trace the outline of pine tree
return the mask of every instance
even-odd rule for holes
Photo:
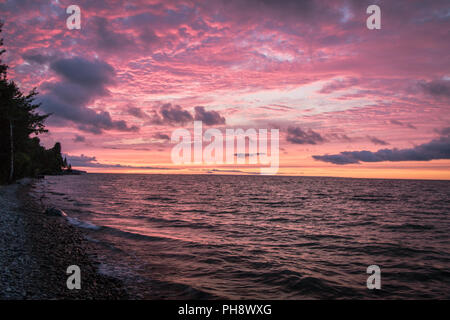
[[[41,104],[34,102],[37,93],[34,88],[28,95],[24,95],[14,81],[7,78],[7,74],[8,66],[4,64],[0,61],[0,182],[11,182],[13,179],[31,175],[39,174],[43,172],[50,173],[59,173],[64,164],[61,154],[61,146],[58,142],[51,150],[46,150],[40,145],[38,137],[30,138],[30,135],[38,135],[47,131],[44,124],[45,119],[50,115],[46,114],[40,114],[37,110]],[[4,39],[0,39],[0,58],[6,50],[2,49]],[[0,22],[0,33],[3,25]]]

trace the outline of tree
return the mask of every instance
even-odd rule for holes
[[[37,137],[30,138],[30,135],[37,135],[49,131],[45,128],[44,121],[50,115],[46,114],[40,114],[37,110],[41,105],[35,102],[35,98],[38,93],[34,88],[28,95],[23,94],[16,83],[12,80],[8,79],[7,74],[8,66],[4,64],[0,61],[0,182],[10,182],[14,179],[30,175],[39,174],[43,172],[50,173],[59,173],[64,164],[61,154],[61,145],[57,142],[52,149],[46,150],[41,146]],[[2,49],[3,44],[3,39],[0,39],[0,59],[6,50]],[[0,22],[0,33],[3,25]]]

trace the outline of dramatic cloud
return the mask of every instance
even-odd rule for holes
[[[65,25],[67,1],[9,0],[0,2],[0,12],[6,23],[2,33],[7,51],[2,57],[10,67],[9,74],[25,91],[37,86],[42,112],[53,113],[46,123],[53,136],[42,142],[66,141],[65,152],[88,152],[112,163],[143,161],[163,163],[171,161],[167,137],[175,126],[190,126],[196,118],[207,125],[281,129],[284,141],[295,148],[285,148],[280,160],[286,171],[296,174],[316,166],[312,155],[338,154],[341,150],[379,150],[386,141],[399,146],[410,146],[410,141],[430,141],[436,136],[432,129],[446,127],[450,122],[449,103],[449,61],[450,43],[448,39],[448,0],[413,1],[299,0],[197,0],[138,0],[126,3],[114,0],[77,1],[82,11],[81,30],[67,30]],[[382,11],[382,30],[367,30],[367,6],[378,2]],[[417,164],[424,170],[411,169],[411,178],[444,170],[439,162]],[[98,135],[85,135],[89,145],[71,141],[80,130]],[[324,174],[344,174],[342,169],[324,165]],[[299,158],[305,168],[298,169]],[[380,175],[390,174],[380,168]]]
[[[128,107],[127,113],[137,118],[143,119],[150,118],[150,123],[160,125],[181,125],[194,120],[201,121],[207,125],[225,124],[225,118],[220,115],[217,111],[207,111],[203,106],[198,106],[194,108],[195,114],[193,115],[188,111],[183,109],[178,105],[173,105],[168,103],[163,105],[157,110],[153,112],[151,117],[147,113],[136,107]]]
[[[94,41],[97,48],[103,51],[120,51],[135,44],[132,38],[128,34],[118,32],[106,18],[97,16],[92,18],[92,28],[95,33],[95,37]]]
[[[390,123],[395,125],[407,127],[413,129],[417,129],[417,127],[416,127],[410,123],[404,123],[400,121],[393,119],[394,120],[389,120]]]
[[[415,147],[407,149],[382,149],[375,152],[367,151],[362,151],[342,152],[338,154],[330,155],[315,155],[313,158],[320,161],[343,165],[344,164],[354,164],[362,162],[402,161],[426,161],[442,159],[450,159],[450,136],[447,135]]]
[[[450,97],[450,80],[433,80],[435,81],[426,82],[422,82],[419,84],[423,89],[426,92],[434,96]]]
[[[151,123],[159,125],[165,125],[163,124],[171,125],[175,125],[184,124],[193,121],[193,117],[188,111],[184,110],[178,105],[173,105],[168,103],[161,106],[158,111],[154,111],[152,116]]]
[[[287,131],[288,132],[286,140],[289,142],[296,144],[313,144],[313,145],[322,143],[326,141],[320,134],[310,129],[309,129],[305,131],[303,130],[299,127],[289,127]]]
[[[127,112],[129,114],[137,118],[142,119],[147,118],[148,116],[141,108],[135,107],[128,107]]]
[[[105,85],[112,83],[115,75],[115,71],[113,67],[105,62],[98,60],[90,61],[77,57],[55,61],[50,64],[50,68],[60,75],[61,75],[70,82],[78,84],[82,86],[89,87],[93,86],[97,88],[104,88]]]
[[[349,138],[346,134],[334,133],[329,133],[331,134],[327,134],[325,140],[341,141],[344,142],[352,142],[354,139],[350,137]]]
[[[72,140],[75,142],[85,142],[86,140],[84,136],[79,135],[75,135],[74,139]]]
[[[23,59],[29,62],[33,63],[42,64],[46,64],[53,60],[54,58],[53,56],[46,54],[33,53],[31,49],[30,51],[25,52],[22,56]]]
[[[160,140],[171,140],[169,135],[160,133],[158,133],[153,136],[153,137]]]
[[[159,170],[171,170],[170,168],[166,168],[147,166],[133,166],[117,164],[104,164],[97,161],[96,157],[92,156],[86,156],[82,153],[80,156],[70,155],[65,155],[69,163],[74,167],[81,167],[104,168],[120,168],[137,169],[154,170],[152,169]]]
[[[367,137],[373,144],[380,145],[389,145],[389,143],[380,139],[377,138],[373,136],[367,136]]]
[[[206,111],[204,107],[200,106],[196,106],[198,107],[195,107],[195,120],[201,121],[205,124],[208,125],[225,124],[225,118],[220,115],[217,111]]]
[[[41,88],[45,90],[43,95],[38,98],[42,105],[42,109],[46,112],[50,113],[57,117],[76,123],[79,129],[96,134],[100,134],[105,130],[129,131],[133,132],[138,131],[138,127],[134,126],[128,126],[124,120],[113,120],[108,111],[95,111],[87,106],[96,100],[95,99],[109,95],[106,85],[113,83],[115,72],[113,66],[98,60],[90,61],[76,57],[68,59],[62,59],[55,61],[50,64],[51,69],[63,78],[60,82],[47,82],[43,84]]]
[[[129,132],[135,132],[140,129],[136,126],[128,126],[124,120],[113,120],[109,112],[105,111],[96,111],[82,105],[78,105],[67,100],[61,99],[61,92],[54,89],[47,94],[45,94],[38,99],[42,104],[42,109],[46,112],[63,119],[76,123],[79,129],[88,132],[96,134],[101,134],[105,130],[115,130]],[[80,88],[77,92],[83,92]],[[61,88],[63,86],[57,86]]]
[[[436,132],[443,136],[450,136],[450,127],[445,127],[441,129],[436,129]]]
[[[349,79],[339,80],[335,80],[329,83],[325,84],[321,90],[319,92],[324,94],[328,94],[338,90],[346,89],[351,87],[357,84],[357,79],[353,78],[347,78]]]
[[[65,155],[69,163],[73,165],[74,166],[83,166],[90,163],[96,162],[96,157],[85,156],[84,154],[79,155],[81,156],[69,155]]]

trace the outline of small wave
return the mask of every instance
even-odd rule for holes
[[[144,198],[144,200],[153,201],[174,201],[174,199],[167,197],[160,196],[158,195],[154,195],[156,196],[151,196]]]
[[[373,256],[378,256],[401,257],[415,257],[427,254],[434,254],[438,256],[441,254],[436,251],[420,248],[414,248],[392,243],[377,243],[363,246],[353,247],[347,246],[346,249],[349,253],[351,251],[367,254]]]
[[[352,237],[350,236],[337,235],[329,234],[306,234],[302,235],[302,237],[307,239],[315,241],[319,241],[323,239],[325,240],[329,239],[336,240],[345,240],[352,239]]]
[[[234,277],[241,279],[254,279],[266,285],[277,288],[279,291],[286,292],[290,292],[295,299],[301,296],[313,297],[316,296],[321,296],[325,297],[350,296],[354,293],[351,288],[339,286],[337,283],[332,282],[309,275],[302,274],[297,271],[286,269],[281,269],[275,270],[271,270],[266,272],[259,272],[256,270],[235,272]]]
[[[115,235],[131,239],[145,240],[148,241],[164,241],[171,240],[170,238],[154,236],[146,235],[135,232],[128,231],[122,230],[112,227],[104,226],[103,229]]]
[[[390,195],[354,195],[353,197],[349,198],[351,200],[367,202],[386,202],[396,200]]]
[[[157,223],[166,227],[182,228],[203,229],[210,229],[216,226],[214,225],[203,222],[195,221],[188,221],[177,219],[167,219],[160,217],[150,217],[142,216],[141,219],[144,219],[150,222],[152,222]]]
[[[262,204],[272,208],[283,207],[285,207],[287,203],[284,201],[264,201],[259,203]]]
[[[401,229],[405,229],[424,230],[430,230],[434,229],[434,226],[428,225],[422,225],[406,223],[405,224],[395,225],[390,225],[385,227],[394,230]]]
[[[74,200],[76,201],[72,204],[75,206],[80,207],[89,207],[93,205],[89,203],[84,203]]]
[[[162,295],[168,297],[171,299],[180,299],[203,300],[219,299],[222,297],[209,292],[203,288],[199,287],[195,287],[191,285],[186,283],[166,281],[154,280],[153,279],[152,284],[153,290]]]
[[[290,222],[290,220],[285,218],[281,218],[282,217],[278,218],[273,218],[267,220],[270,222]]]
[[[54,195],[61,196],[65,196],[66,194],[58,192],[53,191],[49,191],[48,193]]]
[[[79,219],[67,216],[66,217],[69,223],[77,227],[84,228],[84,229],[99,230],[101,227],[89,222],[80,220]]]
[[[208,211],[199,209],[184,209],[186,210],[181,210],[178,212],[185,213],[208,213]]]

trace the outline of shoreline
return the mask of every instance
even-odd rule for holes
[[[95,299],[104,300],[129,299],[130,297],[120,280],[97,272],[99,264],[95,259],[91,245],[85,238],[81,231],[72,226],[64,217],[52,216],[45,213],[45,208],[28,194],[33,185],[33,180],[16,182],[14,185],[0,186],[0,288],[0,299],[16,300],[25,299],[45,300],[62,299]],[[81,289],[68,290],[66,283],[67,279],[70,275],[66,274],[67,266],[76,265],[80,267],[81,273]]]

